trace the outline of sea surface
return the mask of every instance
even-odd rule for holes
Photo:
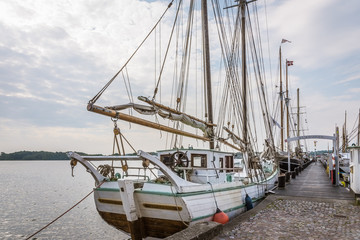
[[[74,172],[75,177],[71,177],[71,169],[69,161],[0,161],[0,177],[1,181],[0,186],[0,239],[25,239],[52,221],[74,205],[89,193],[94,188],[94,181],[90,174],[86,172],[85,168],[79,164],[75,167]],[[34,236],[32,239],[116,239],[118,240],[129,239],[128,236],[112,227],[102,220],[98,214],[94,203],[93,194],[91,195],[69,212],[41,232]]]

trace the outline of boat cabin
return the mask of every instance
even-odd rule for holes
[[[189,149],[177,149],[157,151],[158,157],[163,163],[184,179],[196,183],[216,183],[231,182],[235,180],[235,177],[239,177],[240,174],[245,176],[245,165],[241,154],[237,154],[212,150],[187,148]]]

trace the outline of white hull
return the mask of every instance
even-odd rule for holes
[[[153,181],[145,181],[133,180],[124,178],[112,181],[108,180],[104,177],[86,160],[82,157],[76,154],[70,155],[72,159],[77,161],[84,165],[87,169],[94,177],[97,184],[102,183],[94,190],[94,195],[96,207],[100,215],[106,222],[120,230],[130,234],[133,239],[140,239],[146,237],[151,237],[164,238],[184,229],[188,226],[198,222],[211,221],[218,208],[227,214],[230,220],[246,210],[245,197],[247,193],[255,204],[265,196],[266,191],[272,189],[277,181],[278,169],[274,168],[273,172],[267,175],[266,179],[258,182],[249,184],[243,179],[236,177],[226,177],[226,174],[235,175],[239,170],[235,172],[218,172],[218,178],[211,183],[197,183],[186,181],[175,174],[161,162],[158,158],[143,152],[138,152],[139,156],[132,157],[142,160],[147,159],[161,171],[170,181],[166,183],[157,183]],[[208,171],[210,176],[215,170],[198,169],[198,176]],[[229,153],[213,152],[219,158]],[[188,151],[189,156],[195,152],[196,150]],[[107,160],[112,157],[106,157]],[[213,159],[212,156],[208,159]],[[199,150],[195,153],[198,154]]]
[[[259,184],[244,185],[240,182],[232,182],[213,185],[214,191],[214,195],[208,184],[201,185],[202,190],[198,188],[196,192],[187,192],[178,194],[173,187],[152,183],[144,183],[143,188],[134,189],[134,200],[136,207],[137,214],[143,227],[143,236],[162,237],[166,237],[187,227],[185,225],[191,225],[199,222],[212,220],[217,208],[215,203],[214,196],[217,202],[219,208],[228,215],[230,219],[233,218],[246,211],[245,199],[246,193],[250,196],[255,204],[265,196],[265,191],[272,188],[277,180],[277,171],[267,179],[269,180]],[[117,228],[129,233],[129,229],[126,223],[128,222],[119,192],[119,188],[117,182],[109,182],[96,189],[94,196],[97,209],[106,221]],[[122,221],[114,222],[109,221],[110,216],[114,214],[123,215]],[[163,223],[159,226],[148,225],[143,223],[155,222]],[[161,192],[155,190],[161,188]],[[122,182],[127,180],[118,180]],[[166,221],[169,225],[164,224]],[[150,232],[149,229],[155,230]]]

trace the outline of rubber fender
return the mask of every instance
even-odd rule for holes
[[[253,208],[253,205],[252,200],[248,194],[246,194],[245,201],[246,206],[247,210],[249,210]]]

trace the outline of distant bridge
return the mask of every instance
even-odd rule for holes
[[[284,141],[289,142],[298,140],[309,139],[322,139],[333,140],[335,144],[336,138],[335,133],[333,136],[321,135],[308,135],[295,137],[289,138],[288,138]]]
[[[333,136],[321,135],[308,135],[295,137],[289,138],[288,137],[285,141],[287,142],[288,146],[288,171],[290,171],[290,157],[289,144],[292,140],[293,141],[308,139],[319,139],[332,140],[333,142],[335,163],[336,184],[338,187],[339,183],[339,164],[337,151],[336,144],[337,139],[335,133]]]

